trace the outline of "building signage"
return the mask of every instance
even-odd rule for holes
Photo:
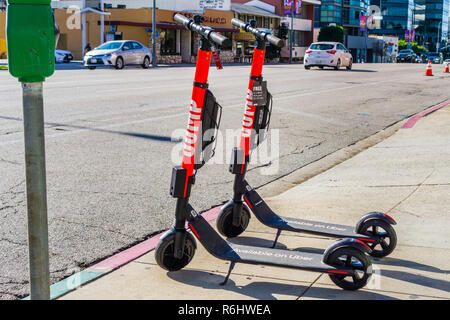
[[[405,34],[404,38],[405,42],[409,42],[410,40],[410,34],[409,30],[405,30]]]
[[[210,23],[217,24],[225,24],[227,23],[227,19],[224,17],[215,17],[203,15],[203,16],[205,19],[204,23],[206,24]],[[181,12],[177,12],[173,15],[175,16],[175,14],[181,14],[187,17],[188,18],[192,18],[198,13]]]
[[[302,0],[284,0],[284,15],[288,15],[288,16],[292,14],[292,6],[294,6],[294,14],[296,15],[300,15],[302,11]]]
[[[292,4],[292,0],[284,0],[284,15],[291,15]]]
[[[360,31],[366,32],[367,16],[365,15],[361,15],[360,18]]]
[[[295,0],[295,11],[296,15],[301,15],[302,11],[302,0]]]
[[[214,9],[218,10],[231,11],[231,0],[175,0],[175,10],[184,10],[201,11],[205,9]]]

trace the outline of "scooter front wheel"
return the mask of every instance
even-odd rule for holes
[[[345,290],[358,290],[366,285],[372,273],[372,265],[370,259],[361,251],[353,248],[343,247],[332,252],[327,262],[327,264],[337,267],[353,268],[354,273],[353,275],[337,274],[329,274],[330,278],[336,285]]]
[[[397,242],[397,238],[396,233],[393,227],[387,223],[379,219],[372,219],[363,223],[360,229],[360,233],[365,235],[372,236],[376,236],[380,238],[380,241],[376,243],[367,243],[372,251],[370,254],[375,257],[380,258],[384,257],[392,253],[396,246]]]
[[[169,271],[176,271],[180,270],[190,263],[195,253],[196,249],[196,243],[194,237],[188,232],[185,233],[184,247],[184,251],[183,255],[181,259],[175,257],[174,251],[175,243],[175,231],[167,236],[162,238],[159,242],[155,250],[155,258],[158,265],[162,268]]]
[[[240,222],[239,226],[233,225],[233,211],[234,205],[225,205],[222,209],[218,216],[216,224],[218,230],[220,234],[228,238],[233,238],[238,236],[244,232],[248,226],[250,218],[250,212],[244,203],[240,213]]]

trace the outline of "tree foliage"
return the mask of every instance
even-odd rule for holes
[[[413,42],[415,43],[409,43],[411,44],[411,48],[414,52],[414,53],[418,55],[427,54],[429,50],[428,50],[423,46],[419,46],[417,42]],[[408,47],[408,43],[403,40],[399,40],[398,45],[398,49],[400,50],[409,48]]]
[[[318,37],[318,41],[325,41],[338,42],[343,43],[344,41],[344,28],[341,26],[326,26],[321,28]]]

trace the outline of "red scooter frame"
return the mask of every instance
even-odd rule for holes
[[[236,263],[241,263],[273,266],[327,273],[339,287],[349,290],[357,290],[366,284],[372,272],[371,263],[366,254],[371,250],[365,244],[352,239],[345,239],[336,242],[327,248],[323,254],[255,247],[230,243],[222,238],[212,227],[189,203],[189,199],[191,188],[194,183],[195,172],[209,157],[200,158],[206,149],[204,142],[200,140],[207,113],[204,109],[211,111],[211,98],[208,98],[207,82],[209,66],[211,58],[211,41],[218,43],[224,43],[223,38],[204,27],[200,26],[201,19],[196,15],[195,22],[180,15],[175,15],[175,20],[184,24],[188,29],[198,32],[203,36],[198,56],[194,86],[184,147],[182,165],[174,168],[172,178],[171,195],[177,199],[175,215],[175,225],[161,237],[155,251],[155,259],[159,266],[169,271],[176,271],[181,269],[189,263],[193,257],[196,249],[196,241],[192,234],[186,231],[186,222],[195,236],[210,254],[220,259],[230,261],[229,271],[222,285],[226,283]],[[251,119],[258,119],[252,115],[251,107],[249,113]],[[243,146],[247,144],[247,139],[242,139]],[[213,128],[218,129],[218,125]]]
[[[273,212],[267,204],[250,185],[245,179],[248,164],[250,160],[250,154],[252,149],[256,148],[261,141],[260,125],[266,126],[262,130],[267,130],[270,119],[271,106],[265,110],[255,108],[254,93],[254,88],[262,86],[262,73],[267,37],[255,27],[255,22],[245,23],[234,18],[232,23],[245,31],[253,33],[258,40],[258,46],[254,50],[253,59],[239,147],[233,150],[230,168],[230,172],[235,174],[233,199],[223,206],[217,220],[217,227],[219,232],[226,237],[236,237],[246,230],[249,222],[251,210],[258,220],[265,225],[277,229],[277,234],[272,247],[275,247],[282,230],[315,234],[341,238],[352,238],[363,242],[371,248],[371,255],[378,257],[383,257],[391,253],[395,248],[397,241],[396,233],[392,226],[397,223],[386,214],[378,212],[371,212],[360,219],[355,227],[325,223],[313,221],[282,217]],[[260,117],[263,111],[270,114]],[[275,44],[272,37],[271,43]],[[381,248],[377,249],[378,244]]]

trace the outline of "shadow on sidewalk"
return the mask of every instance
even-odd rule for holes
[[[243,286],[236,286],[236,283],[232,280],[233,274],[224,287],[219,284],[224,280],[224,277],[204,271],[190,270],[182,270],[180,271],[167,273],[168,277],[178,282],[189,285],[217,291],[216,299],[221,299],[220,291],[224,290],[237,293],[249,297],[261,300],[277,300],[276,295],[287,295],[301,297],[308,291],[308,297],[317,298],[332,297],[337,299],[341,296],[345,296],[346,299],[361,299],[366,300],[381,299],[398,300],[389,296],[377,293],[365,291],[345,291],[341,289],[321,288],[314,288],[314,290],[310,290],[310,285],[304,285],[288,284],[260,281],[255,281]],[[249,280],[253,277],[246,276]]]
[[[419,274],[402,271],[385,269],[381,269],[381,274],[382,276],[415,284],[447,292],[450,292],[450,282],[443,280],[435,279]],[[427,265],[413,261],[404,260],[395,258],[386,257],[381,259],[370,257],[374,264],[385,266],[395,266],[408,268],[428,272],[432,272],[441,274],[445,274],[449,273],[449,270],[442,270],[436,267]],[[233,239],[228,239],[229,242],[236,244],[243,244],[258,247],[268,248],[272,246],[273,241],[271,240],[249,237],[240,237]],[[325,250],[320,248],[302,247],[297,247],[292,251],[297,251],[318,254],[323,254]],[[279,242],[276,246],[277,249],[288,249],[285,245]]]

